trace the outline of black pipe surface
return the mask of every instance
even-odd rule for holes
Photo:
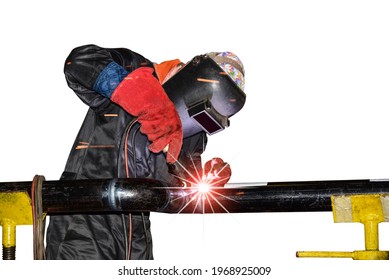
[[[228,213],[269,212],[294,212],[331,211],[331,195],[378,194],[389,193],[389,180],[350,180],[328,181],[275,182],[254,184],[244,187],[211,188],[206,192],[200,192],[197,187],[186,188],[172,187],[160,181],[141,178],[131,178],[129,179],[62,180],[58,181],[44,181],[42,187],[43,210],[48,214],[72,213],[115,212],[142,212],[146,211],[168,213]],[[15,192],[26,191],[31,197],[31,182],[10,182],[8,183],[0,183],[0,192]]]

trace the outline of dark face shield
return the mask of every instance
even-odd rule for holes
[[[217,63],[206,55],[202,55],[194,58],[163,85],[166,92],[175,105],[180,116],[183,127],[183,134],[184,138],[191,136],[199,132],[204,131],[210,135],[218,132],[229,126],[229,118],[240,110],[244,106],[246,95],[222,69]]]

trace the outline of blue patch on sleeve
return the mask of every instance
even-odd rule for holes
[[[125,69],[115,62],[111,62],[111,63],[107,65],[99,75],[94,84],[93,89],[93,90],[106,97],[110,98],[113,92],[123,79],[129,74]]]

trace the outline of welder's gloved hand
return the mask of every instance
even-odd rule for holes
[[[178,158],[182,145],[183,138],[182,133],[182,126],[181,121],[173,103],[168,97],[160,83],[152,74],[154,70],[149,67],[140,67],[135,70],[126,76],[122,82],[118,85],[112,94],[111,100],[119,105],[130,114],[137,117],[138,121],[141,125],[140,131],[145,134],[152,143],[148,146],[150,151],[157,153],[167,149],[167,154],[166,161],[173,164]]]
[[[205,163],[203,169],[203,177],[206,182],[213,186],[218,187],[223,187],[229,180],[231,176],[231,169],[229,164],[225,162],[220,158],[215,157],[217,158],[213,158]]]

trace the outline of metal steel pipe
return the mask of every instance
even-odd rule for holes
[[[381,193],[389,193],[389,180],[355,180],[321,181],[280,182],[245,184],[245,187],[238,187],[212,188],[206,192],[202,193],[196,187],[186,188],[173,187],[156,180],[140,178],[124,179],[67,180],[53,181],[44,181],[42,189],[43,211],[49,214],[70,213],[117,212],[142,212],[146,211],[168,213],[226,213],[269,212],[294,212],[331,211],[331,195],[341,195]],[[31,182],[12,182],[8,183],[0,183],[0,192],[28,192],[31,197]]]

